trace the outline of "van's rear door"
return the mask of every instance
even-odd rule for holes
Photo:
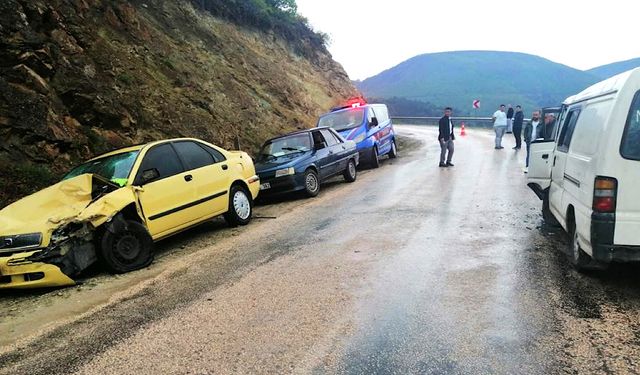
[[[623,245],[640,246],[640,133],[640,90],[635,96],[630,109],[619,149],[622,160],[616,163],[616,171],[615,176],[618,181],[616,207],[616,219],[614,241],[615,245]]]
[[[528,185],[536,194],[541,199],[544,190],[548,189],[550,185],[553,155],[556,145],[555,141],[540,139],[531,143],[530,150],[530,156],[528,176]]]

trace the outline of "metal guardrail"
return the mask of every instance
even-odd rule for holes
[[[437,125],[441,117],[425,117],[395,116],[391,116],[391,118],[394,123],[411,125],[430,125],[434,126]],[[491,117],[451,117],[451,120],[459,127],[463,121],[466,127],[470,126],[473,127],[486,127],[488,128],[493,127],[493,121]],[[524,118],[525,123],[531,120]]]

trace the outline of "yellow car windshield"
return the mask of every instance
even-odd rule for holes
[[[63,177],[63,180],[75,177],[79,175],[88,173],[98,175],[120,186],[124,186],[128,183],[128,178],[139,151],[131,151],[129,152],[121,153],[89,161],[71,170],[68,174]]]

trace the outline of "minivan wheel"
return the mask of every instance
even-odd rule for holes
[[[317,174],[313,169],[309,169],[305,172],[304,177],[305,191],[306,195],[310,197],[314,197],[318,195],[320,190],[320,182]]]
[[[350,159],[346,168],[343,175],[346,181],[349,182],[353,182],[356,180],[357,176],[356,165],[354,160]]]
[[[377,147],[374,146],[372,149],[371,154],[371,159],[370,161],[372,168],[378,168],[380,164],[379,162],[378,153]]]
[[[398,154],[396,144],[395,139],[392,140],[391,149],[389,153],[389,157],[390,159],[394,159],[397,158]]]
[[[569,223],[569,240],[570,238],[569,248],[571,259],[573,266],[579,271],[584,271],[591,268],[592,258],[582,250],[579,244],[577,231],[575,221],[571,220]]]
[[[225,220],[229,226],[234,227],[240,225],[246,225],[251,221],[253,203],[250,194],[242,187],[237,185],[233,185],[230,190],[228,211],[224,215]]]
[[[154,257],[153,248],[153,241],[147,230],[141,223],[134,221],[126,220],[123,227],[113,231],[105,230],[100,243],[100,254],[105,264],[110,271],[114,273],[124,273],[143,268],[152,263]]]

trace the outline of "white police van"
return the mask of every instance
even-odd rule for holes
[[[562,106],[553,139],[533,141],[527,185],[543,200],[543,215],[545,220],[558,223],[570,234],[570,253],[573,264],[579,270],[599,268],[613,261],[640,261],[640,67],[618,75],[594,85],[577,94],[566,99]]]

